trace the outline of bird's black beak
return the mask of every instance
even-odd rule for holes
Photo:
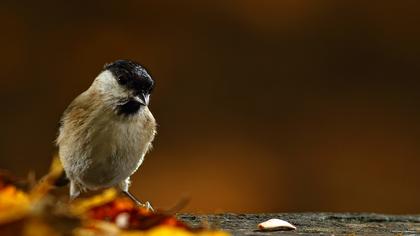
[[[149,94],[146,94],[142,93],[134,97],[135,100],[144,106],[147,106],[149,103]]]

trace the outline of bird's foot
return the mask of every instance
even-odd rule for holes
[[[123,191],[123,193],[131,199],[137,206],[147,209],[149,211],[154,212],[154,210],[150,203],[151,202],[146,201],[144,204],[139,201],[136,197],[129,192],[127,191]]]
[[[149,211],[154,212],[154,209],[150,203],[151,202],[146,201],[145,203],[142,203],[138,201],[134,201],[137,206],[143,208],[144,208]]]
[[[154,212],[154,209],[151,205],[149,201],[147,201],[143,204],[141,204],[142,207],[147,209],[149,211]]]

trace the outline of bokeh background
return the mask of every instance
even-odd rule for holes
[[[0,168],[11,170],[22,177],[33,169],[40,176],[47,171],[61,114],[72,99],[87,88],[105,63],[122,58],[133,59],[145,65],[158,83],[150,106],[159,124],[159,133],[154,144],[154,149],[134,177],[132,189],[140,198],[149,200],[157,207],[168,208],[186,196],[192,201],[184,210],[193,212],[364,211],[391,213],[420,213],[420,80],[420,1],[297,1],[293,0],[271,1],[98,1],[1,1],[0,6],[0,109]]]

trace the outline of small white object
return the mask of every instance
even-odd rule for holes
[[[129,222],[130,214],[126,212],[118,214],[115,220],[115,223],[118,227],[123,229],[128,228],[129,224]]]
[[[258,228],[263,231],[268,231],[285,230],[296,230],[296,227],[288,222],[283,220],[277,219],[271,219],[269,220],[268,220],[259,224],[258,223]]]

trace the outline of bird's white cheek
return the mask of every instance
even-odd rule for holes
[[[112,74],[112,73],[108,71],[104,71],[97,77],[92,85],[91,84],[90,90],[91,90],[97,93],[100,97],[106,104],[107,105],[113,105],[129,97],[129,91],[125,88],[119,84]]]

